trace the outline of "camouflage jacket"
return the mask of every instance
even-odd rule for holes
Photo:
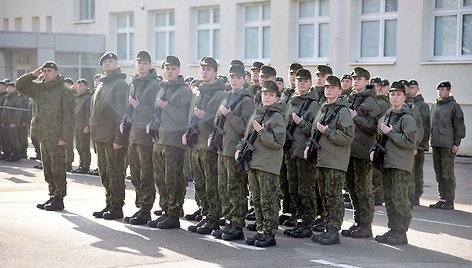
[[[450,148],[454,145],[460,146],[461,140],[465,137],[466,130],[465,132],[464,116],[463,112],[459,104],[455,100],[451,95],[449,98],[439,99],[432,105],[431,112],[431,146]]]
[[[418,148],[427,151],[429,150],[429,141],[431,132],[430,115],[430,108],[428,104],[424,102],[424,100],[423,95],[419,94],[414,97],[413,96],[414,105],[418,107],[422,118],[423,128],[423,137],[419,143],[419,144]]]
[[[6,127],[11,124],[15,124],[17,128],[18,127],[20,126],[22,117],[23,116],[23,112],[24,111],[5,108],[2,109],[1,120],[2,124]],[[17,93],[19,92],[13,92],[15,93],[8,94],[3,105],[4,107],[17,108],[24,108],[24,103],[23,98]]]
[[[90,114],[91,95],[92,95],[91,91],[88,90],[83,93],[76,96],[75,117],[75,130],[78,130],[83,131],[84,128],[89,126]]]

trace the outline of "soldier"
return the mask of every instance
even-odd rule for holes
[[[215,237],[230,241],[244,238],[243,227],[245,223],[244,218],[247,212],[247,175],[242,166],[236,163],[234,156],[238,142],[242,139],[249,119],[254,110],[254,104],[248,91],[243,87],[245,83],[244,75],[244,68],[239,65],[231,65],[229,72],[231,91],[225,93],[225,97],[221,104],[215,119],[215,126],[217,130],[213,132],[209,140],[209,145],[214,146],[218,148],[218,187],[222,208],[223,217],[226,218],[225,227],[211,234]],[[222,135],[220,140],[217,135]]]
[[[389,87],[390,84],[388,80],[387,79],[383,79],[382,82],[382,89],[381,91],[386,95],[388,95]]]
[[[71,143],[66,144],[66,170],[67,172],[71,172],[72,170],[72,164],[74,161],[74,149],[72,141]],[[67,87],[71,90],[74,95],[76,95],[75,89],[70,88],[72,87],[74,83],[72,79],[68,77],[64,79],[64,83],[66,87]],[[75,139],[74,138],[73,135],[70,139],[71,140]],[[74,113],[72,118],[76,117]]]
[[[102,77],[102,74],[96,74],[93,79],[93,83],[92,96],[98,86],[100,82],[100,78]],[[99,176],[98,169],[97,167],[96,169],[92,170],[90,170],[88,174],[91,175],[95,176]],[[95,143],[92,142],[94,151],[95,156],[96,154],[96,148]]]
[[[378,133],[386,137],[386,144],[381,144],[386,150],[384,155],[383,174],[383,190],[388,220],[389,231],[382,235],[375,236],[375,240],[380,243],[386,243],[392,245],[408,244],[406,233],[412,217],[410,203],[408,197],[408,185],[411,178],[411,171],[413,167],[414,150],[416,141],[416,124],[412,114],[408,107],[404,105],[406,98],[405,86],[399,82],[393,82],[390,89],[389,96],[391,107],[383,117],[379,120],[378,129]],[[377,145],[373,145],[370,154],[370,160],[375,162],[375,149]]]
[[[235,154],[235,158],[239,159],[240,153],[244,160],[247,150],[244,149],[246,143],[253,141],[254,150],[251,158],[247,163],[249,168],[248,175],[249,187],[252,194],[256,216],[257,234],[252,237],[245,239],[247,244],[259,247],[267,247],[276,245],[275,234],[277,230],[278,222],[278,212],[280,208],[279,200],[277,194],[277,186],[274,182],[276,181],[280,171],[280,166],[283,159],[283,147],[285,140],[286,125],[283,117],[284,111],[283,105],[278,101],[280,97],[280,93],[275,82],[271,81],[266,81],[262,86],[262,105],[257,107],[250,119],[246,128],[244,138],[238,145]]]
[[[342,78],[341,79],[341,87],[342,91],[341,96],[345,97],[349,96],[352,92],[352,76],[351,78],[350,74],[343,74]]]
[[[295,228],[285,230],[283,234],[296,238],[302,238],[311,237],[312,234],[311,227],[316,216],[316,210],[314,190],[315,180],[313,165],[305,159],[303,153],[310,135],[313,121],[320,107],[316,100],[315,92],[312,88],[312,79],[310,71],[305,69],[299,69],[296,74],[296,93],[288,103],[285,113],[285,120],[288,124],[286,141],[284,148],[285,163],[287,168],[287,178],[290,197],[296,208],[296,216],[297,222]]]
[[[187,128],[188,124],[189,106],[192,98],[192,94],[187,88],[184,80],[180,73],[180,62],[178,58],[174,56],[167,56],[162,64],[165,80],[161,82],[161,88],[156,97],[155,102],[155,109],[152,121],[148,125],[146,131],[154,136],[153,154],[154,178],[160,197],[159,204],[164,214],[155,220],[149,221],[147,226],[164,229],[180,228],[179,217],[182,211],[184,199],[186,191],[183,170],[184,146],[181,141],[181,138]]]
[[[311,239],[324,245],[339,244],[340,242],[338,233],[341,228],[344,214],[343,199],[341,194],[344,183],[350,155],[351,146],[354,136],[354,124],[349,112],[347,98],[342,97],[341,81],[335,76],[328,76],[325,83],[325,89],[324,91],[327,101],[321,108],[317,114],[312,127],[311,139],[309,144],[317,142],[320,146],[316,154],[316,174],[324,209],[324,218],[326,229],[321,235],[313,235]],[[308,157],[309,147],[306,147],[304,154],[306,160]]]
[[[73,87],[77,89],[77,94],[75,106],[75,124],[74,128],[75,134],[75,141],[76,149],[79,155],[80,162],[78,168],[72,171],[72,173],[84,174],[88,174],[90,167],[91,158],[90,147],[90,129],[89,125],[91,97],[92,93],[88,88],[88,84],[87,80],[83,79],[79,79]]]
[[[1,155],[0,156],[0,160],[4,160],[8,157],[5,153],[6,147],[6,133],[4,133],[4,131],[2,127],[0,127],[0,151]],[[7,79],[3,80],[0,80],[0,106],[3,106],[6,98],[7,96]],[[1,113],[3,112],[3,108],[1,109],[0,110],[0,125],[1,123]]]
[[[249,85],[248,86],[253,96],[255,102],[257,101],[256,98],[259,95],[260,98],[260,92],[259,92],[261,88],[260,83],[261,85],[260,77],[261,67],[265,65],[261,62],[255,61],[257,62],[253,62],[251,69],[251,81]]]
[[[276,79],[276,83],[279,89],[279,91],[283,93],[285,89],[285,86],[283,78],[279,76],[277,76]]]
[[[199,76],[203,82],[198,88],[197,92],[194,96],[190,107],[189,126],[187,131],[182,136],[182,143],[191,148],[190,152],[192,176],[194,181],[196,194],[200,202],[203,219],[195,225],[188,226],[188,230],[192,232],[196,232],[200,234],[211,234],[213,230],[219,230],[219,220],[221,216],[221,204],[218,192],[218,166],[214,164],[218,162],[218,156],[215,148],[208,147],[208,136],[214,131],[214,119],[219,106],[224,97],[225,84],[222,79],[217,79],[218,64],[212,57],[203,57],[200,62]]]
[[[63,199],[66,195],[66,171],[65,148],[66,144],[72,142],[73,119],[74,99],[73,95],[70,91],[64,84],[64,78],[59,74],[57,64],[51,61],[48,61],[31,73],[26,74],[17,79],[17,87],[18,91],[34,100],[37,109],[33,116],[32,120],[36,122],[33,129],[32,123],[32,133],[35,133],[40,141],[44,175],[45,179],[49,186],[49,191],[50,199],[44,203],[36,205],[38,208],[50,211],[56,211],[64,209]],[[42,74],[43,78],[40,82],[33,81]]]
[[[354,223],[349,229],[340,231],[343,236],[358,238],[368,238],[372,237],[372,231],[371,226],[373,219],[374,205],[373,201],[371,172],[372,168],[369,158],[369,151],[371,147],[375,142],[377,121],[380,116],[380,108],[376,100],[376,92],[369,85],[370,73],[365,69],[361,67],[355,67],[351,75],[354,79],[353,86],[354,90],[349,97],[350,108],[350,112],[355,124],[354,140],[351,145],[351,155],[347,172],[346,177],[348,191],[352,200],[354,211]]]
[[[156,193],[153,175],[153,171],[152,152],[153,148],[152,137],[146,133],[146,124],[151,121],[154,108],[154,101],[160,86],[157,79],[157,72],[152,66],[150,54],[146,51],[139,51],[136,56],[135,67],[137,72],[132,78],[129,92],[127,113],[123,117],[120,127],[120,131],[129,137],[128,157],[130,166],[131,177],[131,181],[135,188],[136,195],[135,204],[139,210],[130,217],[125,217],[125,221],[135,225],[140,225],[145,224],[152,219],[150,212],[155,201]]]
[[[22,108],[24,108],[24,102],[22,97],[17,93],[15,82],[9,82],[7,85],[7,96],[3,105],[4,107],[1,116],[2,127],[6,136],[6,152],[7,156],[5,160],[9,162],[16,162],[21,160],[21,146],[19,136],[19,127],[20,127],[23,114]]]
[[[105,190],[106,202],[105,208],[100,211],[93,212],[94,217],[110,220],[123,218],[123,210],[125,195],[125,169],[124,160],[127,150],[128,140],[126,136],[121,133],[119,128],[121,119],[126,109],[126,101],[128,89],[128,85],[125,80],[126,74],[122,72],[118,65],[116,53],[111,52],[107,52],[100,58],[99,63],[104,73],[92,97],[92,105],[90,119],[90,129],[91,137],[96,147],[98,158],[98,165],[100,177]]]
[[[326,98],[324,94],[324,86],[327,77],[333,74],[332,68],[326,65],[318,65],[316,68],[316,73],[315,71],[316,77],[315,86],[314,88],[317,101],[320,106],[326,101]]]
[[[454,203],[456,182],[454,172],[454,159],[459,149],[461,141],[465,136],[464,114],[460,106],[451,94],[451,83],[448,81],[442,81],[437,86],[438,99],[433,104],[431,110],[431,145],[433,149],[433,163],[436,176],[436,180],[438,184],[439,201],[429,207],[435,209],[450,210],[454,210]]]
[[[424,98],[419,92],[419,83],[415,80],[410,80],[410,93],[413,98],[414,106],[418,107],[420,114],[422,118],[423,128],[423,137],[419,143],[416,151],[413,170],[412,174],[414,178],[414,195],[411,200],[413,205],[419,205],[419,199],[423,192],[423,185],[424,183],[423,178],[424,152],[429,150],[429,141],[431,129],[430,118],[430,108],[428,104],[424,102]]]
[[[27,111],[31,108],[29,106],[30,100],[31,99],[22,94],[19,94],[22,100],[22,107],[20,108],[23,108],[21,122],[18,128],[18,134],[20,145],[20,157],[23,159],[27,159],[28,137],[29,127],[31,119],[32,113],[31,115],[31,111]]]

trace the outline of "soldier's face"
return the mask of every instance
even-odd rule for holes
[[[78,83],[77,86],[77,92],[81,93],[85,92],[88,88],[87,85],[86,85],[83,83]]]
[[[360,76],[356,76],[354,77],[353,78],[353,87],[356,91],[360,92],[360,91],[364,90],[364,88],[368,85],[369,81],[369,80],[364,77]]]
[[[337,87],[339,86],[329,85],[324,87],[324,93],[326,98],[329,99],[335,99],[341,95],[341,88]]]
[[[180,67],[179,67],[172,65],[167,65],[165,66],[164,67],[164,75],[167,80],[170,81],[176,80],[178,76],[180,73]]]
[[[152,65],[150,62],[143,60],[139,60],[139,59],[135,61],[135,66],[136,70],[140,76],[144,76],[147,75],[152,67]]]
[[[270,91],[262,91],[261,98],[263,106],[269,106],[273,104],[278,100],[277,93]]]
[[[386,86],[382,86],[381,92],[384,96],[385,95],[387,94],[389,90],[389,86],[388,85]]]
[[[288,76],[291,87],[294,87],[296,82],[295,79],[296,81],[296,71],[291,70],[290,72],[289,70]]]
[[[92,82],[94,83],[94,87],[96,88],[100,82],[100,79],[96,79]]]
[[[7,93],[10,94],[15,92],[16,91],[16,87],[10,86],[8,86],[7,89]]]
[[[376,92],[378,96],[379,95],[380,95],[382,94],[381,89],[382,91],[382,86],[379,84],[373,84]]]
[[[233,90],[238,90],[242,88],[245,82],[245,77],[243,76],[234,75],[230,75],[229,78],[230,85]]]
[[[302,95],[306,94],[311,87],[312,87],[312,83],[310,79],[296,79],[296,87],[298,94],[298,95]]]
[[[251,79],[254,81],[259,81],[260,71],[259,69],[254,69],[252,70],[251,71]]]
[[[101,66],[103,71],[106,72],[110,72],[118,68],[118,62],[114,59],[110,58],[112,59],[106,59],[102,61],[102,66]]]
[[[58,71],[52,68],[43,68],[42,71],[43,77],[45,81],[52,81],[56,79],[58,75]]]
[[[262,85],[265,81],[271,81],[276,82],[276,76],[270,76],[264,75],[260,75],[259,83]]]
[[[409,93],[412,94],[410,95],[414,97],[418,94],[419,88],[419,86],[417,85],[411,85],[409,88]]]
[[[7,87],[5,85],[1,84],[0,85],[0,93],[6,91]]]
[[[217,73],[215,69],[209,66],[203,65],[204,66],[200,66],[199,71],[201,80],[205,83],[209,83],[214,81],[216,79]]]
[[[406,94],[401,91],[393,91],[389,93],[389,98],[392,108],[397,109],[398,109],[402,106],[406,99]]]
[[[279,91],[282,92],[286,89],[285,88],[284,82],[280,81],[277,81],[276,83],[279,88]]]
[[[438,97],[441,98],[445,98],[449,97],[450,93],[451,92],[447,89],[449,88],[443,87],[439,87],[437,90]]]
[[[317,76],[316,83],[316,87],[324,87],[324,85],[326,81],[326,78],[331,74],[326,74],[316,73],[316,78]]]
[[[341,82],[341,88],[344,90],[346,90],[350,88],[351,86],[352,88],[352,80],[350,79],[343,79]]]

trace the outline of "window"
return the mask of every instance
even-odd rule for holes
[[[52,16],[47,16],[46,19],[46,32],[52,32]]]
[[[31,26],[31,30],[34,32],[39,32],[40,30],[40,17],[32,17]]]
[[[197,12],[197,60],[199,61],[202,57],[206,56],[210,56],[218,60],[220,56],[220,13],[219,8],[207,8],[205,9],[198,9]]]
[[[23,29],[23,22],[21,17],[16,17],[15,20],[14,30],[17,31],[22,31]]]
[[[397,0],[362,0],[360,23],[361,34],[360,51],[360,58],[365,61],[374,60],[372,61],[387,60],[393,60],[396,55],[397,27]]]
[[[74,82],[80,78],[85,78],[89,83],[89,85],[93,85],[92,81],[95,74],[101,73],[101,69],[96,65],[98,64],[97,59],[100,59],[101,54],[95,53],[78,53],[60,52],[56,52],[55,57],[55,61],[60,67],[60,73],[65,77],[70,77]]]
[[[271,13],[270,11],[270,3],[263,3],[265,4],[248,5],[244,6],[244,26],[245,58],[248,62],[257,60],[264,61],[268,61],[270,58],[270,52],[271,48],[270,41],[271,37],[270,26]]]
[[[298,7],[298,22],[297,20],[298,28],[298,57],[301,62],[306,61],[315,61],[321,58],[328,58],[329,21],[329,0],[308,0],[306,1],[300,1]]]
[[[133,14],[120,14],[116,16],[116,47],[117,55],[118,59],[130,62],[133,61],[134,45],[134,18]]]
[[[9,20],[8,18],[4,18],[3,21],[3,29],[4,31],[8,31],[9,29]]]
[[[173,11],[164,11],[155,13],[155,57],[158,62],[164,60],[167,55],[171,55],[175,54],[175,19]]]
[[[76,9],[77,13],[76,16],[76,20],[81,21],[89,21],[94,19],[95,17],[95,0],[78,0],[77,6]]]
[[[472,59],[472,0],[436,0],[435,3],[433,13],[433,26],[432,59]]]

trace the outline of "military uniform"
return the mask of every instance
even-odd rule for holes
[[[8,94],[3,105],[5,107],[13,108],[11,109],[3,109],[1,116],[2,127],[6,136],[6,151],[8,155],[7,161],[15,162],[20,160],[21,158],[20,154],[21,150],[21,146],[19,136],[19,129],[22,121],[23,111],[14,108],[24,108],[24,102],[22,97],[16,91]]]
[[[84,93],[77,95],[76,99],[75,112],[75,125],[74,129],[75,133],[75,141],[76,149],[79,155],[80,162],[79,163],[79,167],[84,171],[88,171],[90,167],[91,160],[90,145],[90,133],[84,133],[85,128],[89,127],[89,126],[91,99],[92,92],[87,89]]]
[[[97,217],[103,217],[107,219],[115,219],[123,217],[122,206],[123,208],[125,197],[125,170],[124,159],[127,152],[128,138],[120,132],[119,126],[123,114],[125,113],[127,100],[128,86],[125,80],[126,74],[121,72],[120,67],[108,73],[100,78],[100,82],[95,91],[92,98],[92,106],[90,120],[91,137],[96,147],[98,158],[98,167],[101,180],[105,189],[106,203],[108,209],[104,209],[103,213],[93,213]],[[113,53],[106,53],[99,62],[105,57],[117,58],[108,55]],[[121,149],[114,149],[113,144],[121,145]]]
[[[3,153],[1,156],[2,159],[6,157],[6,154],[4,154],[6,151],[7,137],[4,129],[0,125],[0,145],[1,153]],[[6,84],[4,81],[0,81],[0,82],[5,88],[6,89],[2,92],[0,92],[0,105],[3,106],[6,98],[7,97]],[[4,109],[0,109],[0,124],[1,122],[1,113],[2,113]]]
[[[32,131],[40,141],[44,175],[45,179],[49,186],[49,194],[55,198],[50,205],[54,203],[62,203],[63,196],[66,196],[66,177],[65,146],[58,146],[58,141],[61,140],[67,144],[72,142],[73,120],[74,98],[69,89],[64,86],[64,79],[60,74],[54,81],[47,81],[35,82],[36,78],[31,72],[18,78],[17,83],[17,90],[23,94],[31,98],[35,103],[37,108],[32,120],[36,122]],[[51,62],[47,62],[43,67],[54,68],[57,70],[57,66]]]
[[[20,154],[21,158],[26,159],[27,159],[28,137],[29,130],[29,126],[31,119],[31,111],[26,111],[29,107],[29,105],[30,99],[23,95],[19,95],[22,99],[23,103],[21,108],[25,109],[22,113],[21,123],[18,129],[18,135],[20,143]]]
[[[374,196],[374,201],[375,205],[382,205],[383,201],[382,182],[382,173],[377,169],[372,169],[372,176]],[[381,113],[381,115],[384,115],[389,108],[390,106],[388,96],[384,95],[377,95],[376,99],[379,105]]]
[[[454,162],[455,154],[451,153],[451,149],[454,145],[459,146],[465,135],[464,115],[459,103],[458,105],[453,96],[445,98],[438,98],[431,108],[431,145],[433,149],[433,162],[440,200],[434,205],[430,205],[431,208],[443,208],[446,202],[450,209],[453,209],[453,204],[455,197],[455,189],[456,185],[454,171]],[[450,82],[441,82],[438,86],[448,87],[450,91]]]

